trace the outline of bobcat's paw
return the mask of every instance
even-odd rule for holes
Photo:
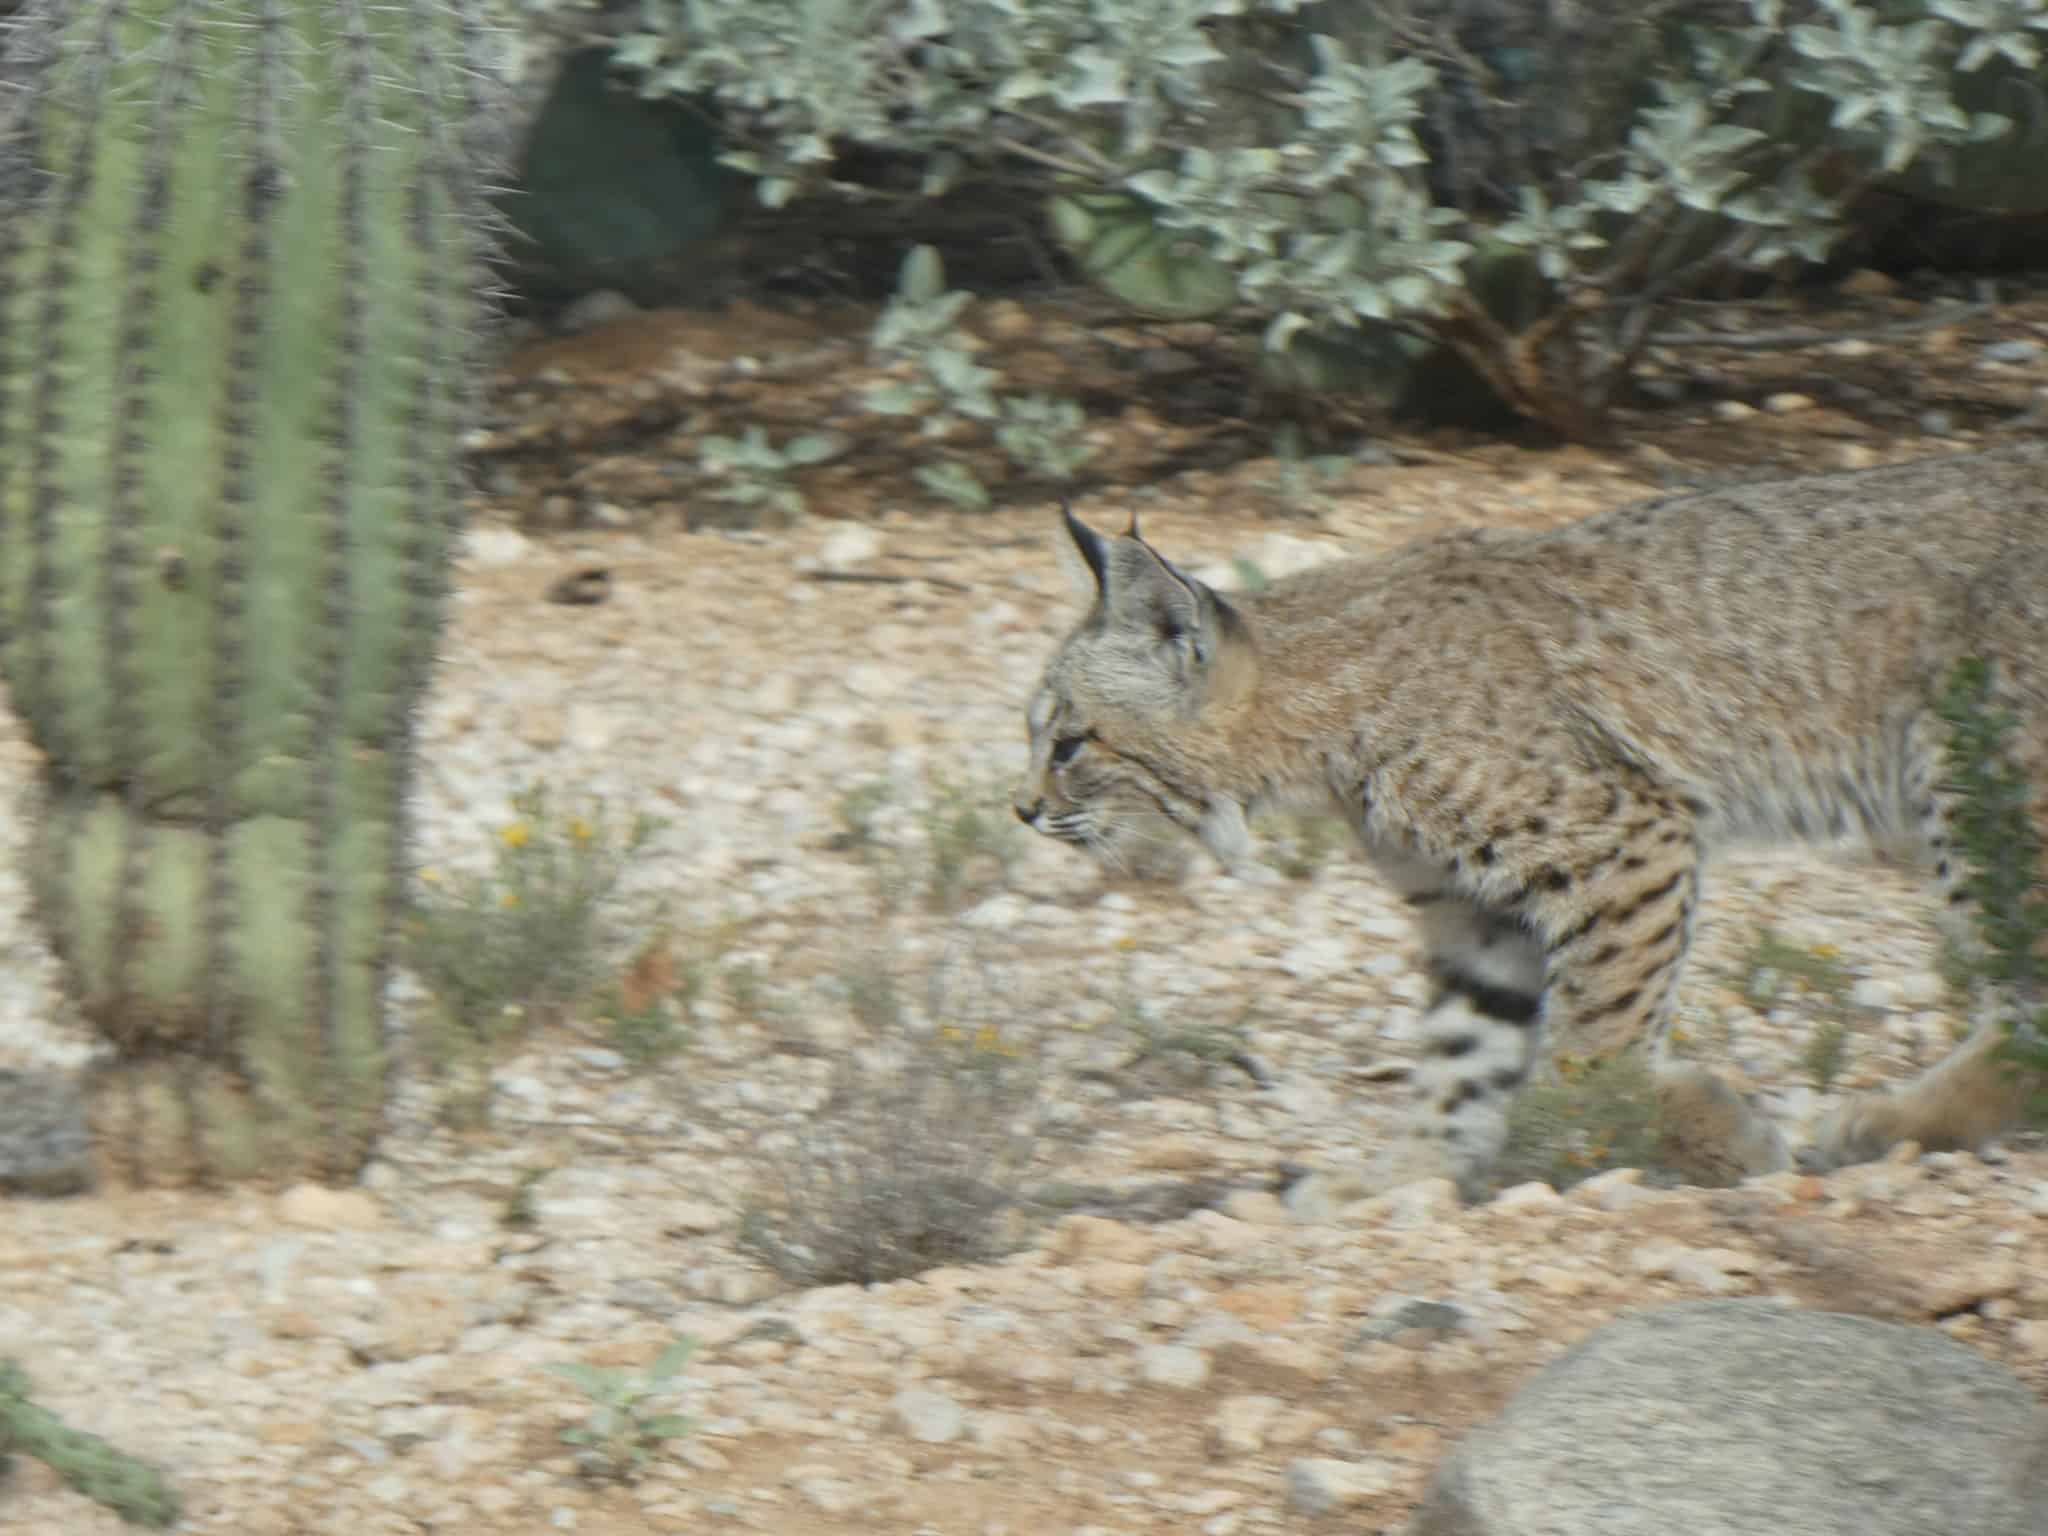
[[[1782,1171],[1793,1167],[1792,1155],[1775,1125],[1718,1075],[1697,1066],[1663,1070],[1657,1077],[1659,1116],[1664,1131],[1658,1157],[1688,1183],[1711,1187],[1732,1185],[1746,1177]]]
[[[1898,1095],[1887,1091],[1857,1095],[1825,1115],[1816,1127],[1811,1143],[1800,1151],[1798,1162],[1806,1172],[1819,1173],[1880,1159],[1903,1140],[1914,1139]]]

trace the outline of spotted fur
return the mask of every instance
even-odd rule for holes
[[[1262,806],[1333,805],[1414,912],[1434,982],[1411,1126],[1387,1157],[1400,1176],[1443,1171],[1474,1188],[1502,1147],[1510,1098],[1546,1056],[1647,1049],[1675,1128],[1698,1139],[1691,1162],[1733,1176],[1787,1165],[1785,1143],[1713,1075],[1663,1058],[1707,858],[1734,843],[1849,840],[1918,854],[1944,892],[1958,939],[1972,938],[1943,785],[1946,733],[1929,705],[1956,660],[1973,653],[1991,662],[2001,704],[2022,722],[2014,751],[2036,786],[2048,786],[2048,444],[1650,502],[1539,535],[1461,532],[1378,559],[1339,561],[1228,599],[1178,570],[1137,533],[1105,538],[1067,512],[1064,543],[1089,594],[1090,610],[1054,656],[1029,707],[1030,763],[1015,800],[1025,823],[1113,862],[1163,821],[1195,835],[1231,870],[1255,874],[1247,822]],[[1869,1158],[1907,1137],[1930,1147],[1974,1146],[2008,1128],[2031,1084],[1993,1060],[2001,1033],[1989,1014],[1951,1057],[1896,1093],[1855,1099],[1823,1128],[1811,1158],[1824,1165]]]

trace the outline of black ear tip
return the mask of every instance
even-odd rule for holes
[[[1068,497],[1062,496],[1060,502],[1063,524],[1071,540],[1083,556],[1099,585],[1107,580],[1106,557],[1101,538],[1075,515]]]

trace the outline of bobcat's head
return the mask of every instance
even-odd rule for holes
[[[1229,735],[1257,673],[1256,653],[1243,619],[1221,596],[1173,567],[1132,529],[1123,537],[1106,539],[1063,510],[1064,529],[1092,607],[1050,662],[1027,711],[1031,759],[1014,801],[1018,817],[1039,832],[1074,844],[1113,864],[1124,863],[1156,833],[1161,818],[1200,837],[1227,865],[1239,865],[1246,852],[1244,793],[1228,781]]]

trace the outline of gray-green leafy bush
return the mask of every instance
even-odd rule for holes
[[[806,498],[790,477],[793,470],[824,463],[845,451],[847,441],[833,433],[800,434],[777,447],[762,428],[752,424],[738,437],[708,435],[699,442],[699,466],[717,482],[711,493],[717,500],[758,513],[764,509],[787,522],[806,511]]]
[[[885,195],[841,173],[845,149],[879,148],[923,167],[922,193],[1003,180],[1042,196],[1055,233],[1089,275],[1135,307],[1167,315],[1208,314],[1242,303],[1263,316],[1268,348],[1347,329],[1397,333],[1458,352],[1513,407],[1573,434],[1592,434],[1669,301],[1719,274],[1770,273],[1826,256],[1864,190],[1909,168],[1935,172],[2012,127],[2009,116],[1965,108],[1958,94],[1997,73],[2021,110],[2038,110],[2048,11],[2032,0],[1677,0],[1443,7],[1426,0],[1098,0],[1086,5],[1000,0],[700,0],[687,7],[648,7],[617,42],[616,60],[647,90],[714,102],[734,146],[725,158],[773,205],[803,194]]]
[[[896,293],[878,318],[870,339],[871,354],[896,375],[868,386],[865,403],[881,414],[917,416],[922,438],[947,442],[971,425],[990,431],[1004,454],[1022,470],[1063,484],[1095,453],[1085,436],[1086,416],[1077,402],[1034,395],[997,395],[1000,373],[977,362],[958,321],[973,298],[966,290],[947,290],[942,260],[936,249],[922,244],[907,253]],[[983,510],[992,503],[987,489],[963,459],[948,454],[915,469],[916,477],[927,489],[963,510]]]

